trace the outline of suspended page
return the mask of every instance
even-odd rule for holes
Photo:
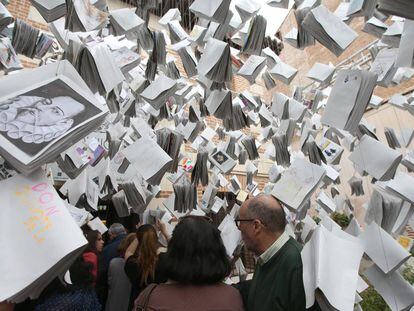
[[[392,273],[397,269],[410,257],[410,253],[405,249],[390,235],[375,222],[371,222],[360,236],[360,238],[364,246],[364,250],[366,253],[385,274]]]
[[[87,242],[81,231],[52,185],[48,184],[48,180],[42,171],[37,171],[27,178],[21,174],[0,182],[0,193],[1,211],[0,224],[3,231],[8,233],[0,235],[0,244],[4,253],[0,267],[0,301],[8,300],[20,302],[29,297],[37,298],[30,290],[25,290],[30,287],[40,293],[43,288],[58,275],[65,272],[81,252]]]
[[[151,180],[155,178],[158,180],[157,175],[163,175],[170,164],[171,164],[172,160],[166,152],[153,140],[149,138],[143,137],[134,143],[121,151],[128,160],[136,169],[141,176],[150,183]]]
[[[219,23],[223,23],[228,13],[230,4],[230,0],[211,0],[207,1],[203,0],[196,0],[190,5],[189,9],[196,15],[203,18]]]
[[[324,6],[320,5],[311,11],[315,18],[323,28],[330,37],[344,50],[358,37],[358,34],[351,28],[343,22],[331,12]]]
[[[378,180],[388,180],[392,178],[398,165],[402,158],[402,155],[397,151],[390,148],[384,144],[365,134],[361,139],[359,144],[355,148],[349,158],[358,168],[365,171]]]
[[[283,203],[288,207],[296,211],[302,204],[313,192],[325,174],[325,169],[320,166],[311,163],[304,159],[296,159],[291,165],[282,175],[279,181],[275,185],[271,194]]]
[[[382,297],[388,305],[393,311],[405,310],[409,310],[414,304],[414,290],[413,286],[408,283],[402,276],[398,271],[396,271],[390,274],[385,274],[375,265],[364,271],[364,274],[375,289]]]
[[[220,231],[221,237],[223,241],[223,243],[226,249],[227,253],[228,256],[232,257],[234,251],[238,245],[241,239],[241,234],[239,230],[236,225],[233,217],[229,215],[226,215],[226,216],[221,223],[218,228]]]
[[[220,60],[221,56],[222,57],[227,46],[227,43],[213,38],[211,38],[207,41],[204,52],[201,57],[198,64],[197,69],[199,74],[206,76],[211,70]]]
[[[363,249],[356,239],[349,235],[343,232],[337,234],[320,225],[315,230],[310,241],[304,247],[301,254],[303,265],[303,277],[306,299],[306,307],[311,307],[315,301],[315,290],[319,288],[334,308],[345,311],[352,311],[354,307],[355,295],[358,283],[358,270],[363,253]]]
[[[394,178],[387,183],[386,188],[405,200],[406,200],[412,204],[414,204],[414,177],[405,173],[401,172],[397,172]]]
[[[80,76],[68,61],[64,60],[59,63],[50,64],[31,70],[19,72],[2,78],[0,84],[0,147],[3,156],[19,170],[29,172],[49,159],[53,160],[76,141],[82,138],[99,126],[108,111],[96,99]]]
[[[414,39],[413,41],[414,35],[414,21],[406,19],[404,23],[404,27],[403,32],[400,43],[399,50],[396,62],[396,67],[414,67]]]
[[[330,94],[322,117],[321,122],[326,125],[332,126],[339,129],[344,129],[347,123],[353,109],[356,104],[362,81],[360,73],[358,70],[342,70],[339,71],[334,85]]]

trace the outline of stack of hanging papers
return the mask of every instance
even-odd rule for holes
[[[106,108],[99,103],[70,63],[65,60],[28,71],[22,71],[14,75],[7,76],[0,79],[0,150],[2,155],[14,168],[25,174],[29,174],[41,165],[55,160],[60,153],[69,148],[73,144],[100,126],[106,115]]]

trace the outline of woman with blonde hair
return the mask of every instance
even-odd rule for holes
[[[132,306],[134,301],[146,286],[152,283],[162,283],[167,281],[165,274],[165,254],[159,252],[159,245],[157,233],[154,226],[147,224],[139,227],[136,234],[136,238],[128,248],[125,254],[125,272],[129,279],[132,285],[130,301],[130,306]],[[159,225],[160,230],[167,240],[169,239],[165,229],[165,225]]]

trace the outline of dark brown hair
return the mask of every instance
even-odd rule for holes
[[[92,252],[96,254],[98,253],[96,247],[96,243],[98,239],[101,234],[99,231],[95,230],[89,230],[84,233],[84,234],[88,242],[88,245],[86,249],[85,248],[85,252]]]
[[[214,284],[222,281],[231,273],[231,265],[218,229],[203,217],[197,216],[183,218],[174,229],[172,237],[168,245],[166,264],[166,272],[169,279],[184,284],[194,284],[199,285]]]

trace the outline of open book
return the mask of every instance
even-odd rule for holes
[[[350,70],[343,70],[339,71],[333,87],[328,99],[325,110],[322,117],[321,122],[326,125],[332,126],[338,129],[342,129],[351,132],[356,131],[372,95],[377,79],[377,75],[373,73],[365,71],[352,69]]]
[[[196,16],[219,23],[223,23],[225,21],[227,14],[229,10],[230,0],[213,0],[209,1],[201,0],[196,0],[191,4],[189,8]]]
[[[375,265],[371,266],[371,267],[364,271],[364,274],[375,289],[382,297],[388,305],[393,311],[406,310],[410,310],[411,307],[414,306],[414,291],[413,286],[408,283],[398,271],[389,274],[385,274]]]
[[[32,3],[32,5],[39,11],[40,15],[44,18],[47,23],[53,22],[53,21],[65,16],[66,12],[66,5],[65,0],[34,0],[30,2]]]
[[[42,171],[37,171],[28,178],[18,175],[1,182],[0,192],[1,212],[0,222],[4,232],[9,233],[0,235],[0,242],[5,253],[0,270],[2,276],[0,282],[0,301],[8,300],[14,302],[21,302],[28,298],[37,298],[45,287],[56,277],[65,273],[73,262],[81,253],[87,242],[82,232],[66,207],[64,202],[56,192],[53,186],[49,184],[47,179]],[[27,263],[29,253],[30,255],[30,264]]]
[[[304,159],[296,159],[287,170],[282,173],[282,177],[276,183],[271,194],[292,210],[298,210],[309,198],[316,189],[319,183],[325,175],[325,169],[322,167],[311,163]]]
[[[378,10],[385,13],[386,14],[394,15],[406,18],[412,20],[414,20],[414,5],[412,1],[408,0],[378,0]]]
[[[406,19],[404,23],[403,33],[402,34],[400,44],[398,51],[398,54],[395,65],[398,67],[410,67],[410,68],[414,67],[414,43],[412,39],[414,35],[414,21]]]
[[[375,222],[371,222],[360,236],[361,241],[364,247],[364,251],[385,274],[393,273],[396,270],[412,255],[405,249],[391,236],[376,223]]]
[[[364,135],[349,157],[350,160],[361,170],[366,172],[378,180],[389,180],[393,177],[402,158],[402,155],[397,151],[390,148],[384,144],[367,135]]]
[[[313,37],[338,57],[342,54],[345,49],[357,38],[358,34],[324,6],[320,5],[309,12],[303,21],[301,26],[305,28]]]
[[[230,52],[230,48],[229,44],[219,40],[211,38],[207,41],[204,52],[201,57],[197,66],[197,68],[199,75],[202,75],[209,79],[219,83],[230,81],[232,77],[232,65]]]
[[[323,293],[331,305],[338,310],[349,311],[353,310],[358,281],[358,270],[363,253],[363,249],[356,238],[342,231],[335,231],[335,229],[331,232],[320,224],[314,231],[310,240],[304,247],[301,254],[303,265],[303,278],[306,297],[306,307],[311,307],[315,301],[315,290],[320,289]]]
[[[142,137],[133,144],[122,150],[123,154],[130,163],[147,182],[153,185],[159,184],[163,176],[170,166],[172,161],[171,157],[153,140],[146,137]]]
[[[33,171],[39,166],[53,160],[63,151],[98,127],[106,116],[106,108],[99,103],[76,71],[69,62],[62,60],[60,64],[56,63],[44,66],[28,71],[22,71],[14,75],[3,77],[0,86],[0,113],[1,117],[0,128],[0,148],[2,156],[8,160],[16,169],[23,173],[28,174]]]

